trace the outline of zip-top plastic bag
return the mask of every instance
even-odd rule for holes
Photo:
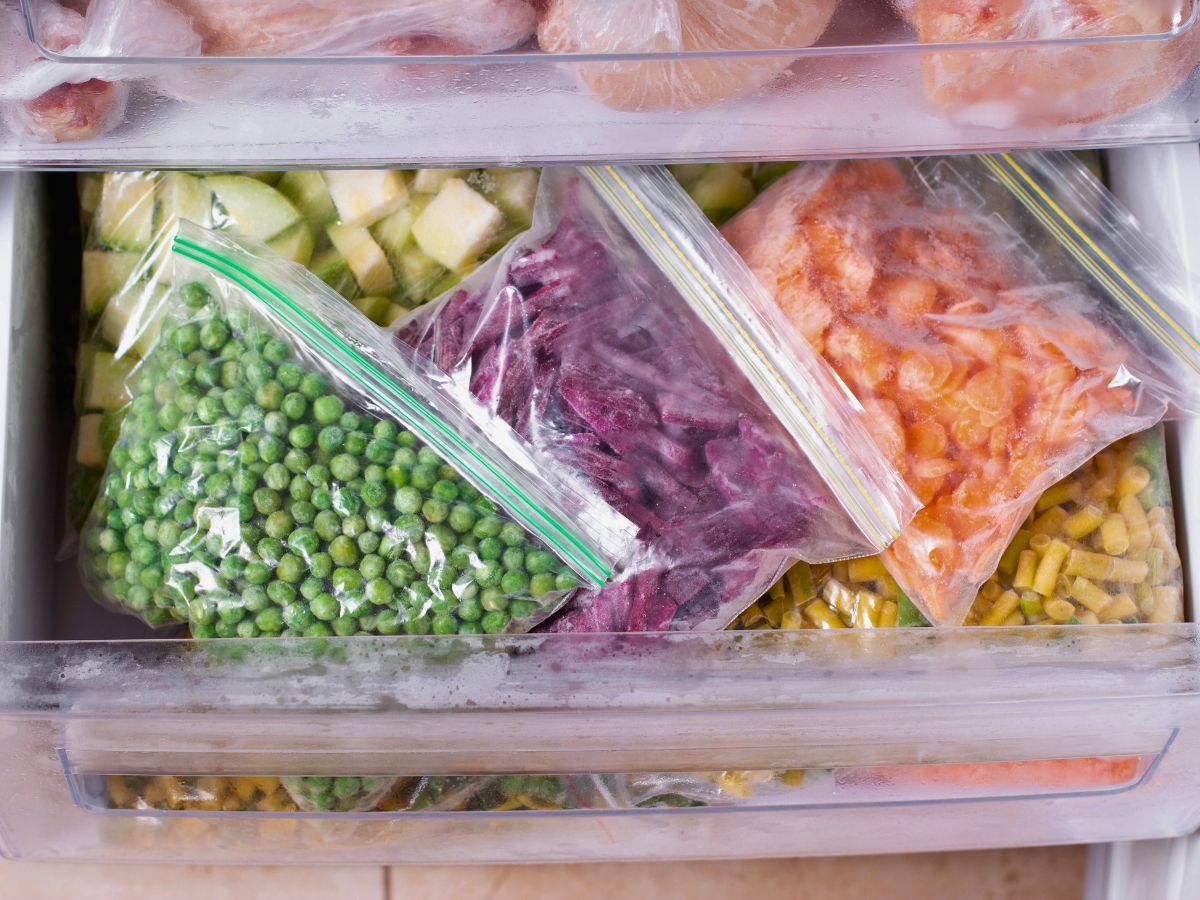
[[[935,624],[958,624],[1042,492],[1110,443],[1154,424],[1168,414],[1195,413],[1200,402],[1200,345],[1186,329],[1186,285],[1177,263],[1163,254],[1081,165],[1069,154],[1027,154],[913,161],[858,161],[802,165],[778,181],[722,230],[802,334],[828,360],[868,411],[870,425],[925,506],[882,558],[902,589]],[[1059,540],[1039,562],[1039,576],[1052,584],[1059,573],[1072,575],[1071,545]]]
[[[579,54],[625,54],[623,60],[582,62],[571,67],[600,102],[614,109],[636,111],[693,109],[749,94],[782,74],[794,60],[784,51],[811,46],[822,36],[839,0],[603,0],[549,0],[538,26],[538,45],[548,53]],[[730,58],[701,55],[729,51],[762,51],[780,49],[780,55],[753,54]],[[635,56],[671,54],[694,53],[698,58],[637,60]]]
[[[1023,124],[1034,125],[1087,122],[1120,117],[1165,96],[1181,84],[1200,61],[1200,31],[1195,27],[1168,37],[1189,14],[1189,4],[1180,0],[891,0],[924,44],[992,44],[978,49],[960,46],[923,55],[925,85],[933,102],[967,123],[1004,129]]]
[[[665,168],[544,170],[532,227],[451,293],[396,324],[399,340],[417,347],[558,465],[586,476],[640,531],[639,549],[619,577],[602,589],[583,592],[553,627],[558,630],[619,631],[722,628],[797,559],[827,560],[859,555],[862,547],[885,547],[912,515],[916,502],[873,442],[852,398],[804,342],[794,336],[770,299]]]
[[[261,257],[229,237],[184,222],[173,244],[175,285],[156,344],[141,366],[135,391],[84,535],[83,571],[95,596],[156,626],[187,622],[194,637],[498,632],[527,629],[552,613],[580,582],[601,587],[629,548],[634,528],[576,477],[531,448],[453,382],[414,354],[406,359],[382,333],[309,272],[261,247]]]
[[[384,325],[447,289],[531,222],[538,172],[530,169],[427,170],[297,171],[255,174],[136,171],[90,175],[80,186],[81,202],[91,223],[82,259],[82,341],[78,359],[80,419],[69,482],[69,519],[77,529],[87,514],[130,396],[126,390],[134,370],[156,341],[162,305],[172,283],[171,244],[179,219],[256,239],[306,267],[375,322]],[[475,226],[466,242],[457,223],[444,215],[446,207],[472,210]]]

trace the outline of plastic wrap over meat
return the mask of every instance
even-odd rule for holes
[[[1166,95],[1181,83],[1200,60],[1200,30],[1195,28],[1169,40],[1157,37],[1182,27],[1191,12],[1184,0],[893,0],[902,15],[913,24],[923,44],[987,41],[1044,42],[1041,46],[931,52],[924,59],[925,80],[932,100],[972,123],[1004,128],[1020,123],[1075,123],[1118,117]],[[1120,40],[1146,34],[1146,40]]]
[[[612,505],[639,527],[639,556],[602,590],[582,592],[552,627],[563,632],[722,628],[795,558],[841,558],[868,543],[768,409],[723,345],[620,224],[597,190],[573,172],[544,171],[534,227],[459,289],[399,324],[401,338],[424,351],[531,442],[570,469],[586,473]],[[871,444],[875,467],[889,468]]]
[[[688,52],[788,49],[808,47],[821,36],[837,4],[835,0],[586,0],[551,0],[538,26],[538,41],[543,50],[554,53],[658,54]],[[782,55],[733,58],[706,58],[582,63],[577,69],[586,85],[603,104],[622,110],[690,109],[745,95],[778,77],[793,60]]]
[[[829,361],[868,410],[876,435],[925,506],[882,558],[900,586],[936,624],[958,624],[1042,492],[1113,441],[1154,424],[1170,412],[1195,413],[1200,344],[1178,323],[1187,321],[1185,284],[1124,211],[1069,156],[1027,155],[915,163],[871,161],[803,165],[781,178],[723,230],[805,338]],[[1052,529],[1036,538],[1042,556],[1029,586],[1045,598],[1054,595],[1060,578],[1110,579],[1122,566],[1100,545],[1079,548],[1060,539]],[[1098,498],[1129,490],[1114,474],[1105,478]]]
[[[204,55],[262,56],[355,54],[370,51],[392,54],[462,54],[494,52],[519,45],[533,35],[536,15],[528,0],[302,0],[298,2],[245,2],[241,0],[169,0],[175,7],[189,15],[202,38]]]
[[[123,122],[133,79],[146,79],[154,86],[156,72],[119,63],[122,56],[191,56],[199,52],[200,41],[187,18],[162,0],[93,0],[85,15],[55,3],[37,6],[38,34],[48,51],[83,56],[117,56],[115,64],[71,64],[45,59],[26,34],[24,18],[15,2],[0,2],[0,115],[8,127],[25,138],[47,143],[90,139],[105,134]]]

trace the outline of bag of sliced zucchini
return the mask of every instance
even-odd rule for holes
[[[418,355],[398,353],[386,334],[345,303],[311,273],[258,245],[184,222],[170,245],[172,282],[156,315],[160,325],[133,377],[120,385],[132,397],[84,531],[81,567],[92,596],[155,627],[186,623],[194,637],[228,637],[488,633],[526,630],[549,616],[580,583],[602,587],[630,549],[636,529],[583,481],[523,440],[460,385]]]
[[[170,288],[169,245],[180,219],[259,240],[305,267],[378,324],[386,324],[452,286],[530,223],[539,173],[533,169],[439,170],[290,171],[285,173],[193,174],[182,172],[126,172],[89,175],[79,180],[81,216],[90,227],[83,255],[83,307],[77,400],[80,416],[73,455],[69,495],[69,519],[77,527],[86,516],[128,401],[132,374],[157,338],[163,299]]]

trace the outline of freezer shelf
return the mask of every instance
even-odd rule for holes
[[[0,838],[5,854],[33,858],[200,861],[351,862],[708,858],[919,850],[1156,837],[1186,833],[1200,823],[1195,755],[1200,747],[1200,634],[1194,624],[1097,627],[640,635],[587,635],[262,641],[78,640],[85,637],[149,636],[135,622],[96,611],[82,595],[72,563],[54,563],[50,536],[63,468],[55,448],[69,422],[69,405],[50,406],[51,346],[74,346],[50,289],[75,298],[65,262],[78,257],[77,245],[54,230],[53,178],[23,174],[0,177],[2,253],[0,270],[14,273],[0,302],[9,325],[0,335],[10,374],[4,407],[1,576],[6,579],[0,673]],[[698,808],[344,815],[97,810],[94,784],[108,774],[289,775],[359,773],[479,774],[669,772],[906,766],[1087,757],[1134,758],[1129,779],[1079,790],[1048,784],[1005,798],[978,784],[903,794],[793,795],[789,802]],[[1183,550],[1196,539],[1194,482],[1179,480],[1200,454],[1196,428],[1170,429]],[[1200,162],[1193,148],[1150,151],[1149,173]],[[1132,186],[1151,196],[1158,189],[1149,180]]]
[[[400,159],[411,165],[790,158],[1036,147],[1111,146],[1200,137],[1200,37],[1193,0],[1115,4],[1108,15],[1057,3],[1049,13],[1041,0],[1014,5],[1010,21],[939,16],[941,1],[827,0],[807,7],[832,12],[803,30],[751,26],[749,37],[734,27],[682,46],[670,36],[611,33],[622,14],[599,15],[600,0],[579,0],[578,32],[566,46],[541,39],[555,53],[539,49],[535,17],[525,0],[496,5],[518,20],[488,45],[461,40],[454,24],[422,25],[441,40],[411,40],[412,24],[383,20],[364,45],[333,26],[319,38],[297,39],[270,4],[256,14],[226,0],[167,0],[192,16],[125,30],[115,44],[51,0],[22,0],[21,10],[7,9],[17,65],[0,88],[5,126],[0,124],[0,167],[374,166]],[[63,40],[63,31],[85,35],[81,44]],[[724,2],[710,0],[708,14],[719,16]]]

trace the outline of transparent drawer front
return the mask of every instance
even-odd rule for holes
[[[0,8],[0,33],[14,60],[0,75],[0,165],[154,165],[231,166],[426,164],[476,165],[490,162],[774,158],[1047,146],[1110,145],[1189,138],[1198,135],[1196,68],[1200,55],[1194,0],[1111,0],[1101,3],[1020,0],[1001,9],[936,0],[775,0],[744,16],[741,3],[713,0],[668,3],[657,20],[635,0],[615,4],[602,0],[463,0],[463,4],[414,5],[353,0],[332,14],[315,3],[250,5],[223,0],[118,0],[93,5],[86,17],[63,9],[58,0],[22,0],[21,8]]]

